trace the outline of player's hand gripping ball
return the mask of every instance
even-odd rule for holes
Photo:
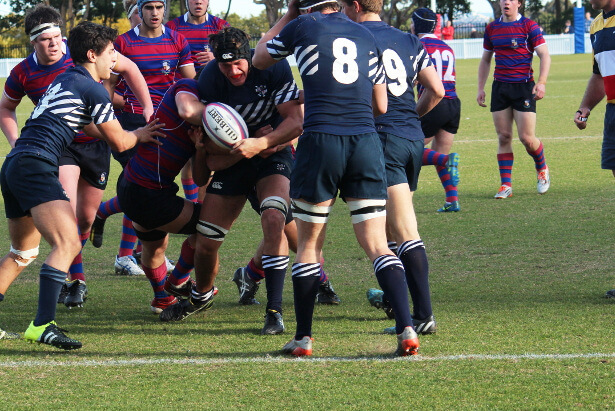
[[[207,135],[215,144],[224,149],[229,150],[238,142],[249,137],[246,124],[242,117],[231,106],[221,103],[216,102],[207,104],[202,114],[202,122]]]

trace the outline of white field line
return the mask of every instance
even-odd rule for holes
[[[206,365],[229,364],[272,363],[288,363],[298,361],[317,364],[324,363],[385,362],[407,361],[414,362],[453,361],[488,361],[511,360],[558,360],[615,358],[615,353],[589,353],[567,354],[472,354],[448,355],[429,357],[420,355],[402,358],[374,357],[341,357],[319,358],[301,358],[295,359],[284,357],[274,357],[268,356],[252,358],[235,358],[201,359],[197,358],[185,359],[162,358],[158,359],[104,360],[72,360],[64,361],[44,360],[0,361],[0,367],[102,367],[144,366],[161,364],[182,365]]]

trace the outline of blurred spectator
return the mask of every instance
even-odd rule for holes
[[[572,25],[570,20],[566,20],[565,25],[562,32],[564,34],[573,34],[574,32],[574,28]]]
[[[585,32],[588,33],[590,32],[590,27],[594,19],[591,16],[590,12],[586,12],[585,15],[585,22],[584,20],[585,26]]]
[[[470,38],[479,38],[481,37],[476,28],[473,28],[471,29]]]
[[[442,39],[445,40],[453,40],[454,36],[454,28],[452,24],[451,20],[447,20],[445,24],[445,27],[442,28]]]

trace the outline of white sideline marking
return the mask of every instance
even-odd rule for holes
[[[296,359],[285,357],[273,357],[269,356],[252,358],[191,359],[174,359],[170,358],[152,359],[114,360],[50,361],[37,360],[15,361],[6,361],[0,362],[0,367],[48,367],[79,366],[83,367],[153,365],[161,364],[182,365],[206,365],[229,364],[270,363],[279,363],[299,361],[318,363],[338,362],[342,363],[363,362],[367,361],[380,362],[408,361],[417,362],[445,361],[508,360],[531,360],[552,359],[557,360],[597,358],[615,358],[615,353],[587,353],[583,354],[520,354],[516,355],[498,354],[478,354],[448,355],[429,357],[419,355],[404,358],[372,357],[341,357],[319,358],[300,358]]]

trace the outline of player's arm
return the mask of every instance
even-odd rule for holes
[[[91,123],[84,127],[84,132],[89,136],[95,137],[106,141],[112,150],[119,152],[127,150],[133,147],[138,143],[153,143],[159,145],[163,144],[155,137],[165,137],[164,133],[158,131],[165,124],[159,123],[157,118],[142,127],[130,132],[124,130],[117,119],[113,119],[104,123],[98,124]]]
[[[484,50],[481,59],[479,63],[478,72],[478,84],[477,103],[482,107],[486,107],[486,95],[484,90],[486,82],[490,69],[491,62],[494,51]]]
[[[372,106],[374,118],[375,117],[386,113],[388,106],[387,87],[385,83],[375,84],[372,91]]]
[[[196,71],[194,65],[195,64],[187,64],[179,67],[179,71],[183,79],[184,78],[188,78],[193,79],[196,75]]]
[[[194,182],[200,187],[206,185],[211,175],[211,171],[207,164],[207,159],[209,155],[207,148],[207,138],[204,138],[203,127],[193,127],[187,132],[195,145],[196,151],[195,155],[192,158],[192,174]]]
[[[586,128],[587,124],[586,123],[591,111],[605,96],[605,92],[603,79],[601,75],[596,73],[593,73],[589,80],[582,100],[578,110],[575,114],[574,121],[577,127],[582,130]]]
[[[242,140],[235,144],[230,154],[239,154],[244,158],[252,158],[267,149],[281,145],[293,140],[303,133],[302,123],[303,125],[303,114],[299,100],[291,100],[280,104],[279,103],[276,107],[283,120],[275,129],[259,137],[255,137]]]
[[[147,122],[152,118],[154,111],[152,101],[146,81],[136,64],[128,58],[119,53],[118,53],[116,65],[114,67],[114,72],[121,74],[137,99],[143,108],[143,115]]]
[[[18,126],[16,114],[16,110],[21,100],[10,100],[4,92],[0,100],[0,128],[6,137],[12,149],[13,148],[18,137]]]
[[[278,61],[272,58],[267,49],[266,43],[271,40],[280,33],[283,28],[290,22],[299,16],[299,0],[290,0],[287,11],[282,17],[259,41],[255,49],[255,52],[252,61],[253,65],[257,68],[263,70],[271,66]]]
[[[177,107],[179,116],[191,124],[197,126],[202,125],[202,114],[205,106],[195,95],[188,92],[180,92],[175,95],[175,100]]]
[[[426,67],[419,72],[417,76],[418,82],[424,87],[424,91],[419,98],[416,105],[416,110],[419,116],[422,117],[430,111],[441,101],[445,94],[445,90],[442,82],[436,70],[433,65]]]
[[[535,100],[539,100],[543,98],[545,94],[547,78],[550,70],[551,60],[546,42],[535,49],[536,53],[540,59],[539,73],[539,77],[537,82],[536,82],[532,92]]]

